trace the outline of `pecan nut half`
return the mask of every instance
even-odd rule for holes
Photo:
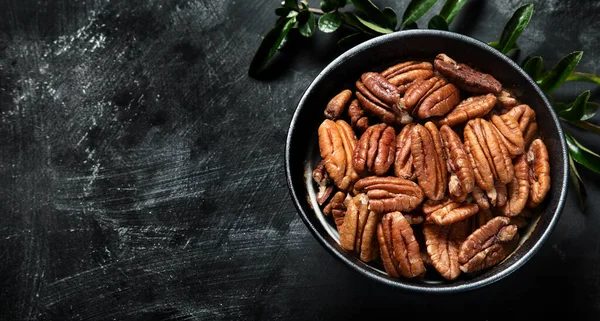
[[[457,202],[450,199],[446,200],[437,204],[428,200],[423,206],[423,211],[426,215],[426,222],[443,226],[452,224],[466,219],[476,214],[479,210],[478,204],[469,204]]]
[[[440,136],[438,131],[434,124],[429,122],[424,126],[417,124],[413,129],[411,139],[411,152],[413,159],[414,170],[416,174],[419,186],[423,189],[423,193],[431,200],[441,200],[444,196],[446,190],[447,180],[447,175],[446,162],[443,154],[443,150]]]
[[[456,200],[463,201],[468,194],[472,192],[475,184],[473,169],[471,164],[469,161],[462,143],[459,136],[447,125],[443,125],[440,129],[440,132],[447,162],[447,170],[449,175],[448,184],[448,190],[451,197]]]
[[[476,183],[484,190],[489,191],[493,189],[495,179],[505,184],[511,181],[514,175],[514,172],[510,155],[500,137],[499,133],[492,124],[481,118],[477,118],[469,121],[464,130],[464,138],[465,150],[473,168]]]
[[[329,215],[333,216],[336,226],[339,230],[340,226],[343,224],[347,209],[344,202],[347,196],[345,192],[338,191],[334,195],[323,209],[323,213],[329,216]]]
[[[365,176],[369,173],[373,173],[378,176],[386,174],[394,161],[395,153],[396,137],[394,128],[383,123],[368,127],[362,135],[354,151],[353,160],[354,169],[360,174]]]
[[[512,181],[507,184],[507,188],[508,196],[506,204],[500,208],[504,215],[511,217],[517,216],[524,209],[529,197],[530,186],[529,181],[529,166],[527,162],[526,155],[522,154],[515,158],[513,165],[514,169],[514,177]]]
[[[461,63],[458,63],[446,55],[444,54],[438,54],[434,61],[434,65],[437,71],[449,79],[460,88],[468,92],[481,94],[488,93],[498,93],[502,90],[502,86],[500,82],[490,75],[480,72],[469,66]]]
[[[407,61],[409,62],[400,63],[390,67],[381,73],[382,76],[386,78],[389,82],[397,87],[400,94],[404,94],[408,87],[417,80],[428,79],[433,76],[433,67],[431,63],[427,62]]]
[[[523,136],[525,146],[529,146],[538,134],[538,128],[537,124],[535,120],[535,112],[527,105],[523,104],[515,107],[509,110],[506,114],[513,116],[517,120],[518,124]]]
[[[364,111],[359,104],[357,99],[353,99],[348,108],[348,115],[351,121],[351,125],[357,132],[361,133],[365,131],[369,126],[370,121],[368,116],[366,116]]]
[[[496,104],[500,110],[504,113],[504,111],[507,111],[511,109],[517,105],[517,100],[515,96],[511,91],[507,89],[503,89],[501,92],[496,94],[497,99]]]
[[[378,117],[384,122],[388,124],[406,124],[413,120],[407,112],[399,108],[399,104],[400,95],[397,88],[378,73],[368,72],[361,76],[361,80],[356,82],[356,86],[358,90],[356,94],[358,100],[365,110]]]
[[[437,116],[443,116],[455,107],[460,102],[460,94],[455,85],[437,77],[433,77],[426,80],[421,79],[416,81],[407,89],[403,98],[404,108],[412,114],[417,116],[421,119]]]
[[[470,97],[462,101],[448,114],[444,118],[438,122],[441,125],[453,126],[464,123],[471,119],[485,116],[494,106],[496,103],[496,97],[492,94],[483,95]]]
[[[518,239],[517,226],[511,225],[509,217],[497,216],[475,231],[462,243],[458,257],[460,268],[463,272],[468,273],[479,271],[492,266],[498,263],[506,257],[512,250],[515,244]]]
[[[377,228],[377,235],[379,243],[380,255],[386,272],[392,277],[397,278],[401,276],[409,278],[415,277],[427,272],[421,258],[419,245],[414,235],[414,233],[409,223],[400,212],[392,212],[384,215],[380,223]]]
[[[359,178],[352,165],[352,159],[354,150],[356,146],[356,138],[349,124],[342,120],[333,121],[326,119],[320,126],[318,130],[320,154],[325,163],[325,167],[329,176],[340,190],[346,191],[352,186],[350,185]]]
[[[493,186],[491,190],[487,191],[482,190],[479,186],[475,186],[472,193],[473,199],[480,209],[490,209],[490,207],[501,207],[505,205],[507,200],[507,189],[506,185],[500,182],[496,182]]]
[[[321,160],[313,171],[313,177],[314,181],[318,184],[319,189],[316,196],[319,205],[323,205],[328,198],[331,194],[333,190],[333,186],[330,179],[328,174],[325,168],[325,164],[324,160]]]
[[[500,137],[511,157],[514,157],[523,153],[524,152],[525,144],[522,133],[519,127],[517,120],[512,116],[508,114],[505,114],[500,116],[496,115],[491,115],[491,120],[494,125],[499,132],[500,133]]]
[[[541,139],[536,139],[531,144],[527,153],[527,159],[530,169],[529,173],[530,181],[530,190],[528,206],[533,208],[538,206],[545,198],[550,188],[551,183],[550,172],[550,168],[547,147]]]
[[[415,174],[413,168],[413,158],[411,153],[412,145],[412,131],[415,125],[413,122],[404,126],[398,135],[396,139],[396,152],[394,164],[394,172],[396,176],[406,179],[413,180],[415,179]]]
[[[380,219],[379,214],[368,210],[368,197],[364,194],[359,194],[352,198],[346,198],[345,203],[347,209],[343,224],[339,227],[340,241],[340,245],[345,249],[358,254],[360,259],[365,262],[371,261],[377,258],[378,252],[378,244],[376,234],[377,225]]]
[[[470,228],[471,231],[474,231],[484,225],[494,217],[491,210],[489,209],[483,209],[481,207],[478,213],[471,217]]]
[[[342,116],[348,105],[352,96],[352,92],[347,89],[341,92],[335,96],[329,101],[325,109],[324,114],[326,118],[334,120],[338,119]]]
[[[357,193],[361,193],[366,192],[369,199],[369,209],[373,211],[382,213],[396,211],[411,211],[418,207],[422,202],[424,198],[421,188],[414,182],[400,178],[394,177],[386,177],[370,176],[361,179],[355,183],[354,188]]]
[[[439,226],[435,224],[424,224],[423,231],[426,243],[427,252],[435,269],[447,280],[453,280],[457,278],[461,272],[458,261],[458,256],[461,245],[467,237],[467,227],[464,221],[447,226]]]

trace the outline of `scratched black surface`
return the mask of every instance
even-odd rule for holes
[[[590,193],[589,210],[582,215],[571,190],[562,218],[551,237],[534,258],[511,276],[482,290],[449,296],[426,296],[400,292],[365,279],[338,262],[317,243],[300,220],[289,197],[284,176],[283,155],[287,127],[302,92],[323,67],[341,52],[329,35],[319,34],[314,40],[292,39],[303,46],[287,48],[262,80],[247,77],[247,67],[262,37],[274,22],[275,0],[247,1],[176,0],[170,1],[56,1],[4,0],[0,2],[0,320],[87,320],[364,319],[376,312],[425,318],[460,317],[465,319],[494,320],[508,317],[538,319],[566,309],[580,319],[597,319],[600,314],[600,206],[598,176],[582,169]],[[523,56],[540,52],[550,65],[572,50],[586,51],[579,70],[599,73],[600,5],[597,1],[537,1],[533,21],[520,39]],[[471,1],[453,24],[453,30],[486,41],[496,41],[505,22],[522,1]],[[571,99],[573,93],[593,86],[573,83],[559,95]],[[574,130],[576,137],[600,150],[596,137]],[[403,9],[409,1],[374,1]],[[592,99],[599,101],[600,92],[596,89]]]

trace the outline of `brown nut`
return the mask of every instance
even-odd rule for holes
[[[531,144],[527,153],[527,159],[530,169],[529,173],[530,185],[530,190],[528,206],[533,208],[538,206],[545,198],[550,188],[551,183],[550,172],[550,168],[547,148],[541,139],[536,139]]]
[[[491,190],[487,191],[482,190],[479,186],[475,186],[472,193],[473,199],[480,209],[490,209],[490,207],[501,207],[505,205],[507,200],[507,189],[506,185],[500,182],[496,182],[493,186]]]
[[[352,92],[347,89],[341,92],[329,101],[324,112],[325,117],[333,120],[338,119],[342,116],[345,111],[352,96]]]
[[[404,126],[398,135],[396,139],[396,152],[394,164],[394,172],[396,176],[402,178],[411,180],[415,179],[416,175],[413,169],[413,158],[411,153],[412,145],[412,131],[415,125],[413,122]]]
[[[478,213],[471,217],[470,227],[470,231],[474,231],[484,225],[494,217],[491,210],[489,209],[484,209],[480,208],[478,212]]]
[[[415,212],[411,212],[407,213],[403,213],[403,214],[405,218],[409,223],[411,225],[419,225],[424,222],[425,218],[424,216],[419,213]]]
[[[514,175],[514,172],[510,155],[502,141],[499,133],[492,124],[480,118],[469,120],[464,130],[464,138],[465,150],[473,168],[476,183],[483,189],[490,192],[494,187],[494,180],[497,180],[505,184],[511,181]]]
[[[444,196],[447,183],[447,170],[439,133],[433,123],[428,122],[425,127],[418,124],[413,128],[411,139],[411,152],[413,159],[414,170],[416,174],[419,186],[423,189],[423,193],[431,200],[441,200]]]
[[[433,67],[431,63],[427,62],[408,61],[408,62],[401,63],[390,67],[380,74],[387,79],[390,83],[397,87],[401,96],[414,81],[422,79],[427,79],[433,76]]]
[[[318,184],[319,190],[316,195],[317,201],[319,205],[323,205],[328,198],[331,194],[333,190],[333,186],[328,174],[325,168],[325,163],[322,159],[313,171],[313,180]]]
[[[494,218],[468,236],[466,240],[462,243],[458,257],[460,268],[463,272],[468,273],[479,271],[492,266],[498,263],[506,257],[512,250],[518,237],[517,228],[515,225],[510,225],[510,221],[509,217],[499,216]]]
[[[485,116],[494,106],[496,103],[496,97],[492,94],[483,95],[470,97],[462,101],[448,114],[439,122],[439,125],[444,125],[453,126],[464,123],[471,119]]]
[[[502,85],[492,76],[476,70],[471,67],[461,63],[458,63],[446,55],[444,54],[438,54],[434,61],[434,65],[437,70],[460,88],[468,92],[481,94],[488,93],[499,93],[502,89]]]
[[[377,228],[377,234],[382,262],[387,273],[392,277],[397,278],[401,276],[409,278],[415,277],[423,274],[426,270],[420,255],[420,248],[413,231],[409,223],[400,212],[392,212],[384,215],[380,223]]]
[[[340,245],[345,249],[358,254],[360,259],[365,262],[371,261],[377,258],[378,252],[378,244],[376,236],[376,231],[377,225],[380,219],[380,215],[374,212],[368,210],[368,197],[364,194],[359,194],[352,198],[348,197],[344,202],[347,208],[343,224],[339,227],[340,241]]]
[[[399,93],[396,87],[390,83],[378,73],[368,72],[361,76],[361,81],[356,81],[356,86],[358,90],[356,94],[358,100],[364,109],[370,113],[378,117],[384,122],[388,124],[405,124],[413,121],[408,113],[400,108],[398,104],[400,98]]]
[[[370,176],[361,179],[355,183],[354,187],[357,193],[366,192],[369,199],[369,209],[376,212],[382,213],[396,211],[411,211],[418,207],[422,202],[424,198],[421,188],[414,182],[400,178],[394,177],[386,177]]]
[[[451,197],[456,200],[463,201],[468,194],[472,192],[475,185],[474,175],[472,166],[469,161],[459,136],[447,125],[443,125],[440,129],[440,132],[444,148],[446,158],[447,170],[449,175],[448,182],[448,190]]]
[[[537,124],[535,120],[535,112],[527,105],[523,104],[515,107],[509,110],[506,114],[513,116],[517,120],[518,124],[523,136],[524,142],[525,147],[529,146],[534,139],[538,136],[538,128]]]
[[[527,162],[526,155],[522,154],[515,158],[513,165],[514,169],[514,177],[512,181],[507,184],[508,196],[506,204],[500,208],[504,215],[511,217],[519,215],[524,208],[528,200],[530,187],[529,180],[529,166]]]
[[[345,192],[338,191],[334,195],[323,209],[323,213],[329,216],[329,215],[333,216],[336,226],[339,230],[340,226],[343,224],[346,213],[347,208],[344,202],[347,197]]]
[[[405,109],[413,115],[417,115],[421,119],[437,116],[443,116],[455,107],[460,102],[460,94],[457,88],[452,84],[440,78],[433,77],[426,80],[417,80],[407,89],[405,95],[402,100]]]
[[[325,162],[325,167],[329,176],[340,190],[347,191],[358,178],[358,174],[355,171],[352,165],[352,159],[354,150],[356,146],[356,138],[350,126],[345,121],[341,120],[334,121],[326,119],[320,126],[318,131],[320,152],[322,158]]]
[[[395,153],[396,137],[394,128],[383,123],[369,127],[362,135],[354,151],[353,160],[353,167],[359,174],[365,176],[370,173],[381,176],[387,173],[394,161]]]
[[[476,214],[479,211],[478,204],[465,204],[448,199],[437,204],[429,200],[423,204],[423,211],[426,215],[426,223],[433,223],[439,225],[449,225],[466,219],[471,216]]]
[[[517,100],[515,96],[511,91],[507,89],[503,89],[500,93],[495,94],[497,99],[496,101],[496,105],[502,113],[504,113],[508,111],[517,105]]]
[[[458,258],[460,247],[466,238],[467,234],[466,223],[463,221],[447,226],[441,226],[434,224],[424,224],[423,231],[426,243],[427,252],[435,269],[447,280],[454,280],[460,275],[461,271],[459,267]]]
[[[500,134],[499,136],[504,144],[511,157],[514,157],[523,153],[524,152],[525,144],[521,130],[519,129],[519,125],[516,119],[512,116],[508,114],[505,114],[500,116],[496,115],[491,115],[491,120],[494,125]]]
[[[351,121],[351,125],[357,132],[361,133],[365,131],[369,126],[369,118],[359,104],[357,99],[353,99],[348,109],[348,115]]]

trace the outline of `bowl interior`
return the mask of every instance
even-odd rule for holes
[[[534,82],[513,62],[501,53],[478,41],[455,33],[427,30],[414,30],[395,33],[370,40],[348,51],[334,61],[321,72],[309,87],[300,101],[290,126],[286,148],[286,166],[288,185],[292,197],[301,217],[314,235],[330,252],[360,273],[384,283],[405,289],[426,292],[453,292],[477,288],[501,279],[523,264],[536,252],[553,228],[560,214],[566,192],[566,176],[567,172],[566,151],[559,123],[548,102]],[[381,71],[393,64],[412,59],[431,60],[439,53],[445,53],[457,61],[467,63],[484,72],[491,74],[507,88],[513,89],[519,96],[520,100],[534,109],[539,127],[550,156],[552,185],[545,202],[540,207],[539,213],[531,223],[528,230],[521,232],[521,242],[516,251],[495,267],[478,274],[450,282],[435,278],[417,279],[391,279],[383,270],[361,261],[340,247],[337,232],[331,219],[324,216],[316,201],[316,187],[312,180],[312,171],[320,160],[318,145],[317,128],[324,119],[323,110],[330,99],[344,89],[355,89],[355,82],[362,73],[369,71]]]

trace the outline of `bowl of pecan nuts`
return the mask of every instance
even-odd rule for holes
[[[550,234],[559,218],[564,203],[568,173],[566,148],[558,119],[547,99],[532,79],[508,57],[480,41],[456,33],[430,30],[410,30],[375,38],[347,51],[327,66],[310,85],[300,101],[289,127],[285,154],[287,181],[291,196],[302,219],[318,241],[336,257],[363,275],[391,286],[423,292],[456,292],[474,289],[496,282],[517,269],[533,256]]]

